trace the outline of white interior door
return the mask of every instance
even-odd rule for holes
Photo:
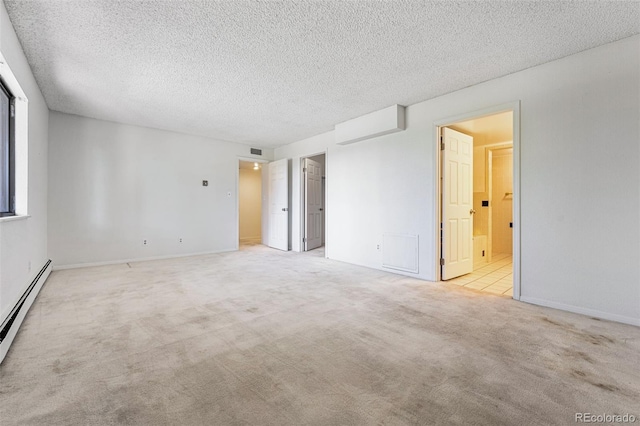
[[[304,159],[303,169],[304,173],[305,216],[305,224],[304,241],[305,251],[312,250],[322,245],[322,218],[323,214],[322,185],[322,172],[320,163],[309,159]]]
[[[442,151],[442,233],[441,274],[442,280],[448,280],[472,272],[473,268],[473,145],[472,137],[445,127],[442,131],[443,142]]]
[[[269,163],[269,219],[268,223],[269,231],[269,236],[268,245],[273,248],[288,251],[288,200],[289,196],[288,191],[288,159],[283,159]]]

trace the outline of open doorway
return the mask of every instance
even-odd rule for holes
[[[510,110],[494,114],[480,116],[450,123],[439,128],[442,137],[440,174],[441,180],[441,232],[440,247],[441,279],[465,287],[490,293],[513,296],[514,280],[514,196],[515,189],[514,168],[514,111]]]
[[[309,251],[319,249],[324,251],[326,228],[326,156],[324,153],[318,155],[302,158],[302,185],[303,195],[302,199],[303,223],[302,222],[303,234],[302,243],[303,251]]]
[[[239,160],[238,191],[238,212],[239,234],[239,246],[243,247],[260,244],[262,236],[262,164],[255,162]]]

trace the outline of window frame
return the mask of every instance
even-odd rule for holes
[[[6,161],[2,166],[7,169],[7,180],[6,187],[0,187],[0,191],[8,191],[8,210],[5,211],[0,205],[0,217],[16,216],[15,189],[15,114],[15,97],[9,89],[3,79],[0,79],[0,90],[8,97],[9,103],[9,107],[7,111],[8,136],[5,141],[4,135],[0,135],[0,140],[1,148],[5,150],[5,143],[8,154]]]

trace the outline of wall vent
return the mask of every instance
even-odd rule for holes
[[[251,148],[250,151],[252,155],[262,155],[262,150],[260,149],[255,148]]]
[[[418,273],[418,235],[389,234],[385,233],[383,236],[383,256],[382,267],[414,273]]]

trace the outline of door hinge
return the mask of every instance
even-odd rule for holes
[[[15,107],[14,103],[11,103],[10,108],[10,114],[12,118],[15,117]]]
[[[441,135],[440,140],[440,146],[441,150],[444,150],[445,148],[445,144]]]
[[[303,243],[306,242],[306,237],[303,237]]]
[[[303,168],[303,173],[306,173],[307,172],[307,168]]]
[[[445,265],[445,261],[442,257],[440,260],[440,265],[443,266]]]

